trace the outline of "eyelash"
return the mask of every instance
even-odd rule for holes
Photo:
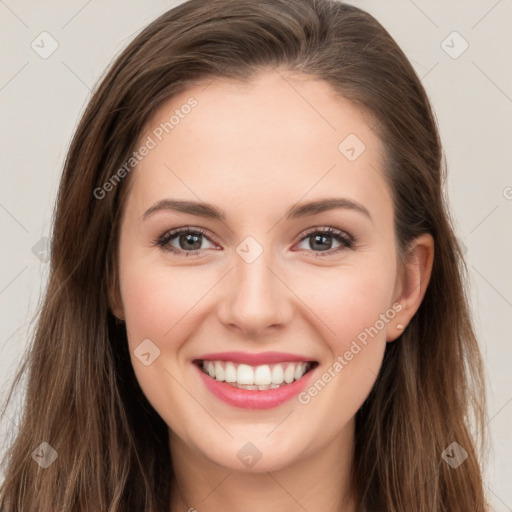
[[[357,243],[357,239],[351,235],[330,227],[312,228],[296,243],[299,243],[312,236],[317,234],[324,235],[329,235],[342,244],[340,247],[324,251],[310,251],[318,253],[314,257],[326,257],[340,252],[345,249],[352,249]],[[206,231],[201,228],[182,227],[168,231],[159,237],[154,241],[154,245],[162,248],[163,250],[171,252],[179,256],[189,257],[190,256],[196,256],[203,250],[186,251],[174,248],[168,245],[170,241],[178,235],[184,233],[203,236],[213,243]]]

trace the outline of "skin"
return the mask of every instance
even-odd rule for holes
[[[130,176],[131,186],[123,211],[119,244],[119,289],[111,304],[115,314],[126,322],[133,367],[142,390],[169,427],[169,440],[179,491],[172,494],[172,510],[231,511],[355,511],[355,499],[347,485],[353,451],[355,415],[375,383],[387,342],[393,342],[402,332],[395,325],[407,325],[423,299],[433,262],[433,238],[425,234],[415,241],[408,264],[401,268],[397,262],[391,195],[382,174],[384,147],[371,128],[373,121],[356,106],[334,94],[328,84],[305,75],[271,71],[259,74],[250,84],[221,80],[189,89],[161,106],[140,138],[141,142],[192,95],[199,104],[140,162]],[[402,308],[335,377],[306,405],[294,399],[269,410],[241,410],[218,400],[207,390],[191,362],[202,353],[230,351],[277,351],[308,356],[319,363],[314,381],[349,349],[353,340],[396,304]],[[179,256],[153,243],[168,230],[185,226],[204,229],[213,236],[203,239],[199,256]],[[291,220],[282,219],[286,211],[297,203],[328,197],[347,197],[362,204],[370,211],[371,219],[356,210],[337,209]],[[143,220],[143,213],[163,198],[209,202],[226,212],[224,222],[171,211],[157,211]],[[331,226],[358,238],[355,247],[348,248],[328,237],[324,250],[341,247],[339,253],[323,256],[306,230]],[[337,148],[348,134],[355,134],[367,147],[355,161],[349,161]],[[235,250],[248,235],[254,238],[264,251],[254,262],[248,264]],[[147,367],[134,354],[134,349],[147,338],[159,348],[161,354]],[[263,455],[255,465],[248,469],[236,455],[250,441]],[[169,245],[191,251],[177,237]]]

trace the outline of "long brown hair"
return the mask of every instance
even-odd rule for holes
[[[99,200],[94,191],[107,182],[130,157],[147,122],[163,102],[192,86],[219,77],[248,81],[262,70],[280,69],[309,74],[327,82],[338,93],[371,114],[386,149],[385,176],[392,192],[398,257],[405,261],[408,244],[422,233],[431,233],[435,242],[435,258],[430,282],[421,305],[399,340],[387,344],[382,368],[373,390],[357,414],[353,484],[363,510],[403,512],[478,512],[487,510],[479,460],[485,416],[485,395],[481,358],[470,315],[466,288],[467,270],[454,232],[443,188],[446,175],[437,127],[425,90],[404,54],[383,27],[370,15],[355,7],[330,0],[190,0],[166,12],[141,32],[117,58],[93,94],[76,131],[65,162],[54,215],[50,277],[30,351],[14,383],[27,372],[25,404],[16,437],[5,457],[5,478],[1,487],[0,508],[4,511],[168,511],[172,473],[167,426],[148,402],[137,383],[130,361],[125,327],[117,323],[109,308],[109,296],[116,282],[116,254],[120,215],[129,179],[122,180]],[[45,441],[59,454],[57,460],[44,470],[30,455]],[[456,441],[469,457],[456,469],[443,460],[443,452]]]

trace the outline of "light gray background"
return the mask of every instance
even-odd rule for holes
[[[470,294],[476,327],[484,355],[489,386],[489,426],[492,436],[493,449],[486,468],[487,487],[495,511],[512,511],[512,435],[512,356],[511,330],[512,320],[512,182],[511,165],[512,73],[510,65],[512,22],[512,0],[446,1],[408,0],[366,1],[350,2],[369,11],[386,27],[404,50],[422,79],[436,112],[445,149],[449,173],[447,191],[459,238],[467,248],[466,257],[471,276]],[[1,140],[0,222],[2,235],[0,281],[0,390],[2,399],[33,328],[32,320],[49,273],[44,253],[34,254],[33,247],[49,234],[52,210],[63,162],[73,131],[90,96],[90,91],[107,66],[141,28],[180,1],[74,1],[0,0],[1,62],[0,66]],[[58,49],[45,60],[31,48],[32,41],[42,46],[40,34],[47,31],[58,43]],[[16,431],[16,414],[12,411],[1,422],[3,442]],[[45,49],[50,48],[50,39],[45,39]]]

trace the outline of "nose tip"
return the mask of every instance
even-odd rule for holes
[[[269,264],[268,259],[263,257],[263,252],[250,263],[241,256],[236,263],[231,276],[226,282],[225,297],[219,309],[219,315],[222,322],[226,325],[240,329],[247,335],[255,336],[267,329],[285,325],[291,316],[291,306],[287,298],[287,289]],[[247,253],[254,257],[254,247],[247,241],[248,249]]]

